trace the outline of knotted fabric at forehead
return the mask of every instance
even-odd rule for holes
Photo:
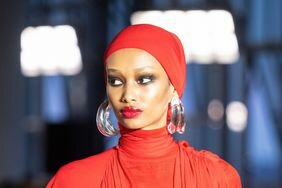
[[[186,64],[184,52],[183,47],[180,41],[176,35],[162,28],[148,24],[138,24],[136,25],[128,26],[119,33],[117,35],[109,45],[106,51],[105,56],[104,62],[106,63],[106,59],[114,52],[121,49],[126,48],[135,48],[144,50],[149,53],[158,60],[158,61],[162,66],[167,74],[172,84],[178,93],[179,96],[182,97],[184,89],[186,76]]]

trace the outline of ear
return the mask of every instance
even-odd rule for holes
[[[177,96],[175,97],[179,98],[179,96],[176,90],[174,88],[173,95],[173,96]]]
[[[170,89],[170,95],[171,93],[170,98],[170,102],[174,96],[179,97],[179,96],[173,85],[171,83],[170,87],[169,91]]]

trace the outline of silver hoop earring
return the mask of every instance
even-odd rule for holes
[[[107,99],[103,102],[102,102],[98,109],[96,116],[96,122],[98,130],[105,136],[109,136],[107,137],[113,136],[119,134],[119,130],[115,128],[114,127],[110,121],[110,109],[111,107]]]
[[[177,96],[173,96],[173,97],[170,103],[168,111],[168,116],[167,121],[168,125],[167,127],[168,131],[172,134],[176,132],[183,134],[185,130],[185,126],[186,126],[184,109],[183,105],[181,101]]]

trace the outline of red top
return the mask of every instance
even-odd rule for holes
[[[242,188],[239,175],[233,167],[213,153],[206,151],[197,151],[189,146],[187,142],[183,141],[176,143],[168,132],[166,128],[162,128],[154,130],[140,130],[130,131],[125,129],[121,130],[121,137],[117,146],[97,155],[92,156],[81,160],[70,163],[62,167],[50,181],[46,188],[119,188],[123,187],[146,188],[154,187],[163,188]]]

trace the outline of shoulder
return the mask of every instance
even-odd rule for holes
[[[104,175],[104,173],[107,167],[110,163],[109,162],[114,155],[114,148],[112,148],[99,154],[88,157],[87,158],[71,162],[61,167],[55,175],[49,182],[47,186],[47,188],[57,188],[62,187],[66,188],[73,187],[87,187],[92,184],[91,183],[95,182],[96,185],[96,183],[101,181]]]
[[[236,169],[227,162],[219,157],[219,156],[209,151],[205,150],[203,150],[199,151],[190,146],[189,145],[186,141],[181,141],[178,143],[185,156],[189,161],[190,164],[193,169],[193,171],[196,171],[201,174],[206,174],[205,178],[206,177],[211,179],[214,180],[221,185],[228,185],[228,187],[233,188],[240,188],[241,186],[241,182],[240,177]]]

